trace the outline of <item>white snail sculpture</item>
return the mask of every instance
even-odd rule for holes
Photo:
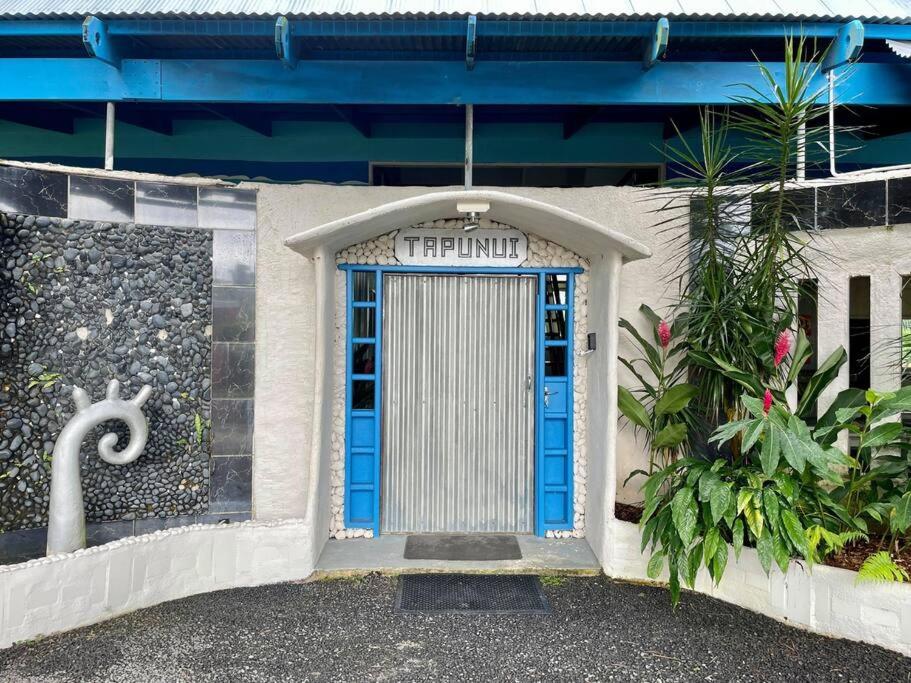
[[[98,442],[98,454],[105,462],[116,465],[127,464],[137,459],[144,449],[148,434],[148,425],[141,409],[152,393],[151,387],[144,385],[132,400],[120,400],[120,382],[115,379],[108,382],[105,400],[92,404],[87,392],[80,388],[74,388],[72,395],[77,411],[64,427],[55,443],[51,466],[51,488],[48,520],[47,555],[69,552],[86,547],[85,520],[79,461],[82,442],[90,430],[106,421],[121,420],[129,427],[130,441],[122,451],[113,450],[119,438],[113,433],[106,433]]]

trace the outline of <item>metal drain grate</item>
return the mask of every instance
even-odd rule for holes
[[[400,576],[398,584],[395,605],[395,613],[478,613],[507,614],[549,614],[551,610],[536,576],[521,575],[416,574]]]

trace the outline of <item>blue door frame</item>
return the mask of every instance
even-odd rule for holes
[[[346,273],[346,371],[344,515],[346,528],[369,528],[378,536],[380,532],[380,494],[382,442],[382,344],[383,278],[386,273],[469,275],[532,275],[537,278],[535,364],[535,534],[542,537],[550,530],[572,530],[574,521],[573,492],[573,348],[575,275],[582,272],[582,268],[523,268],[376,266],[344,264],[338,267]],[[561,293],[560,282],[566,283]]]

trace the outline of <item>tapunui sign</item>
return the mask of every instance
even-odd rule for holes
[[[399,262],[405,265],[511,267],[518,266],[527,259],[527,236],[516,229],[480,229],[470,232],[459,229],[454,230],[426,228],[400,229],[395,238],[395,255]]]

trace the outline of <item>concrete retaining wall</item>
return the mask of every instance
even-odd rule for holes
[[[307,526],[301,519],[271,522],[250,522],[222,525],[193,525],[120,540],[90,549],[0,567],[0,649],[22,641],[91,624],[167,601],[216,590],[266,584],[307,578],[314,570],[313,551]]]
[[[820,565],[809,568],[802,562],[792,561],[786,575],[774,568],[767,577],[761,566],[756,551],[745,547],[738,562],[730,560],[720,585],[714,586],[706,571],[699,571],[695,591],[768,616],[785,623],[825,635],[870,643],[911,656],[911,585],[893,583],[875,584],[871,583],[855,584],[856,572]],[[638,526],[614,519],[609,526],[608,556],[604,564],[605,573],[615,578],[651,582],[647,575],[646,568],[650,552],[640,553],[640,535]]]

